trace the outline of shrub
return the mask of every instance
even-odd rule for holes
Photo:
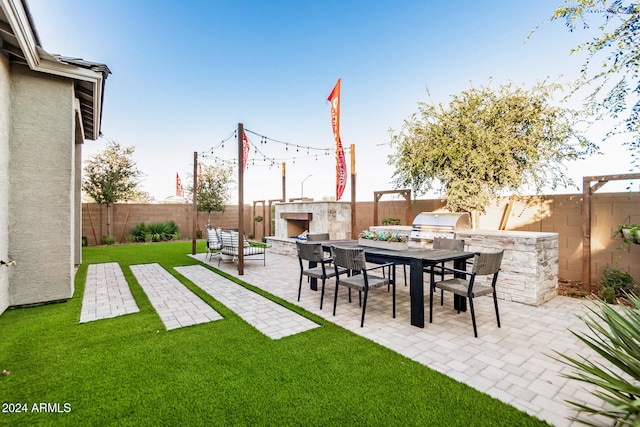
[[[598,283],[599,296],[608,303],[614,303],[616,297],[622,297],[628,293],[635,293],[636,288],[633,279],[631,275],[617,267],[607,265],[602,270],[602,275],[601,279]]]
[[[165,237],[165,228],[164,223],[157,223],[153,224],[149,224],[147,228],[150,238],[151,242],[156,242],[166,240]]]
[[[401,224],[401,220],[398,218],[388,217],[381,220],[382,225],[399,225]]]
[[[578,370],[572,374],[564,375],[565,377],[598,386],[592,394],[607,404],[604,409],[573,401],[568,402],[587,414],[598,414],[616,421],[613,425],[637,425],[640,407],[637,403],[640,398],[640,329],[640,300],[637,296],[629,294],[628,297],[633,306],[612,306],[602,301],[597,302],[597,308],[589,308],[590,314],[581,318],[589,328],[589,332],[583,333],[571,332],[576,337],[612,365],[613,367],[606,366],[595,360],[582,356],[578,359],[556,352],[564,363]],[[589,425],[595,425],[592,420],[585,418],[575,418],[574,420]]]
[[[600,298],[607,303],[612,304],[616,302],[616,293],[613,287],[605,287],[601,288],[599,294],[600,294]]]
[[[115,238],[111,236],[103,235],[102,238],[102,244],[109,245],[113,245],[115,242]]]
[[[127,240],[137,242],[151,241],[155,242],[178,239],[179,235],[178,227],[174,221],[170,220],[161,223],[157,223],[146,225],[143,223],[137,224],[132,233],[128,236]]]
[[[147,228],[144,223],[140,223],[135,226],[135,227],[132,233],[128,236],[127,240],[129,241],[136,242],[143,242],[147,241],[149,237],[148,234]]]
[[[173,240],[178,238],[179,236],[179,232],[177,224],[172,220],[168,220],[163,223],[165,230],[165,240]]]

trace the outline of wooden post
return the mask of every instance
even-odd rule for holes
[[[582,233],[583,237],[582,241],[583,251],[582,276],[582,289],[590,293],[591,289],[591,210],[591,181],[590,177],[583,177],[583,193],[582,214],[583,218],[582,227]]]
[[[356,167],[355,148],[355,144],[351,144],[350,147],[351,169],[351,239],[356,239],[357,234],[356,225]]]
[[[282,200],[283,202],[286,201],[286,164],[284,161],[282,164]]]
[[[243,164],[243,159],[244,155],[243,150],[243,138],[244,132],[242,123],[238,123],[237,139],[238,145],[238,275],[244,275],[244,253],[243,249],[244,237],[244,212],[243,189],[243,177],[244,173]]]
[[[196,255],[196,245],[197,241],[196,237],[197,217],[197,193],[198,189],[197,184],[198,161],[197,152],[194,152],[193,167],[193,184],[192,207],[193,211],[192,230],[192,255]]]

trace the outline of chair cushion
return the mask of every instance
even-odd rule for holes
[[[222,243],[223,246],[233,246],[233,242],[232,237],[230,232],[223,231],[221,235]]]
[[[316,267],[303,270],[302,274],[310,277],[317,278],[322,278],[323,274],[322,271],[322,267]],[[334,277],[336,275],[333,266],[326,266],[325,269],[326,274],[326,278]],[[339,274],[346,274],[348,270],[339,268]]]
[[[460,278],[454,278],[434,283],[435,287],[451,292],[458,295],[465,296],[467,295],[469,285],[468,281]]]
[[[339,285],[343,285],[353,289],[364,290],[365,285],[364,276],[363,274],[358,274],[348,277],[340,278]],[[390,284],[390,279],[374,275],[368,275],[368,281],[369,289],[371,289]]]
[[[266,248],[262,247],[256,247],[250,246],[243,248],[243,253],[245,256],[258,255],[266,253]],[[226,245],[222,247],[221,252],[226,255],[230,255],[237,256],[239,252],[237,246],[226,246]]]
[[[442,289],[453,293],[459,295],[463,296],[467,296],[468,289],[469,283],[467,280],[459,278],[455,278],[435,283],[436,288]],[[493,291],[492,286],[482,285],[474,282],[473,293],[474,297],[492,293]]]
[[[222,247],[222,243],[219,236],[218,232],[214,229],[208,229],[207,232],[207,246],[209,250],[215,249],[219,249]]]

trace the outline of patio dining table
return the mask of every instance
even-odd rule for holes
[[[466,270],[466,261],[474,257],[475,253],[461,251],[414,248],[399,251],[359,245],[356,240],[330,240],[317,242],[322,244],[324,249],[328,251],[330,246],[351,247],[358,247],[364,249],[366,260],[373,263],[384,263],[391,262],[410,266],[410,289],[411,325],[424,329],[424,284],[423,273],[425,268],[430,268],[443,262],[453,261],[455,269]],[[466,298],[461,298],[454,300],[454,308],[464,311],[466,310]],[[312,288],[316,289],[317,284],[311,283]]]

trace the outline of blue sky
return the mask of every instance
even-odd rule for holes
[[[193,152],[207,153],[237,128],[238,121],[251,131],[291,145],[272,143],[260,144],[260,137],[248,135],[266,156],[287,162],[287,197],[321,197],[335,195],[335,159],[333,154],[307,157],[305,146],[333,149],[329,104],[325,101],[339,77],[342,81],[341,137],[345,147],[356,144],[357,200],[372,200],[374,191],[391,189],[392,166],[387,165],[389,129],[400,130],[404,119],[417,110],[417,102],[429,100],[424,89],[428,87],[435,102],[448,102],[450,95],[490,82],[494,88],[510,80],[525,87],[545,78],[566,83],[577,76],[584,57],[569,55],[569,50],[588,38],[585,32],[570,33],[561,22],[546,23],[526,42],[528,34],[560,5],[562,0],[442,1],[303,1],[27,0],[45,51],[107,64],[112,71],[106,83],[101,141],[88,141],[84,150],[85,159],[104,148],[107,139],[135,148],[134,160],[146,175],[141,187],[159,200],[174,194],[176,171],[185,185],[192,168]],[[245,178],[245,201],[277,199],[281,196],[281,168],[269,166],[252,150]],[[582,175],[625,173],[630,169],[625,152],[612,143],[604,148],[606,155],[567,165],[567,173],[580,185]],[[215,156],[230,160],[237,154],[234,138],[215,150]],[[591,130],[594,140],[603,132],[603,128]],[[349,186],[341,200],[350,200]],[[609,192],[617,187],[608,183]]]

